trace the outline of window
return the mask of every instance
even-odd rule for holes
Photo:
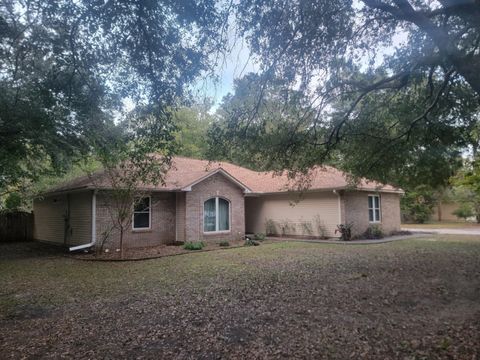
[[[205,201],[204,206],[204,232],[214,232],[227,231],[230,229],[229,222],[229,213],[230,203],[226,200],[222,198],[216,197]]]
[[[369,221],[372,222],[379,222],[381,221],[380,214],[381,214],[380,209],[380,196],[376,195],[369,195],[368,198],[368,203]]]
[[[135,202],[134,206],[133,219],[133,230],[140,229],[150,229],[151,214],[150,210],[151,202],[151,197],[146,197],[139,199]]]

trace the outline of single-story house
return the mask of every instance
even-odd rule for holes
[[[271,172],[258,172],[225,162],[212,162],[182,157],[175,157],[162,185],[146,187],[140,200],[135,202],[131,228],[124,236],[125,247],[140,247],[188,241],[230,240],[242,238],[246,233],[266,233],[270,235],[294,237],[339,237],[335,232],[337,224],[353,223],[353,234],[361,234],[371,225],[380,225],[384,233],[400,230],[400,197],[404,191],[393,187],[362,179],[352,188],[344,173],[330,166],[314,168],[309,173],[307,187],[300,191],[292,190],[293,181],[285,174],[275,174]],[[104,235],[112,220],[108,213],[108,188],[101,188],[93,185],[91,178],[83,177],[71,181],[51,190],[34,201],[34,239],[67,245],[74,249],[93,246]]]

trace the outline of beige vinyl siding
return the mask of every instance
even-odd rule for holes
[[[41,241],[51,242],[60,244],[64,244],[64,236],[65,218],[67,211],[67,198],[65,194],[60,196],[53,196],[40,199],[35,199],[33,204],[34,212],[34,239]]]
[[[91,209],[92,193],[90,192],[82,192],[63,195],[50,196],[40,199],[34,200],[34,238],[37,240],[60,244],[64,244],[65,222],[68,212],[70,215],[70,230],[67,234],[67,245],[74,245],[85,244],[91,241]]]
[[[70,224],[71,230],[69,235],[68,244],[71,245],[80,245],[89,243],[92,239],[92,213],[92,192],[83,192],[81,193],[73,193],[69,195],[70,205]]]
[[[284,235],[307,236],[322,236],[319,226],[324,228],[328,237],[339,236],[335,234],[336,225],[340,223],[340,206],[339,197],[332,192],[313,192],[311,193],[304,193],[298,202],[299,198],[299,194],[281,194],[263,195],[259,197],[246,197],[246,231],[249,233],[267,233],[266,224],[267,220],[274,221],[277,235]]]

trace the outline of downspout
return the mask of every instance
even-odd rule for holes
[[[91,242],[89,243],[71,247],[70,246],[69,251],[75,251],[92,247],[95,245],[96,241],[96,190],[94,190],[92,194],[92,207],[91,211],[92,215],[91,236]]]

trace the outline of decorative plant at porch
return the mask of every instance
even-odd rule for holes
[[[272,219],[267,219],[265,223],[266,233],[266,235],[276,235],[277,233],[276,224],[274,220]]]
[[[283,219],[280,224],[281,230],[281,234],[282,236],[291,235],[295,233],[296,231],[296,227],[294,223],[287,219]]]
[[[313,230],[312,223],[310,222],[301,222],[302,234],[302,235],[306,235],[311,236],[313,235]]]
[[[352,237],[351,230],[353,226],[353,224],[351,223],[347,223],[345,224],[341,224],[337,225],[337,229],[335,230],[335,234],[339,233],[341,234],[340,239],[343,241],[350,241]]]
[[[315,223],[318,236],[323,239],[329,238],[328,237],[328,232],[326,227],[325,227],[324,223],[319,214],[317,214],[314,218]]]
[[[201,242],[189,242],[185,243],[183,247],[184,247],[185,250],[202,250],[204,246],[205,248],[205,243]]]

